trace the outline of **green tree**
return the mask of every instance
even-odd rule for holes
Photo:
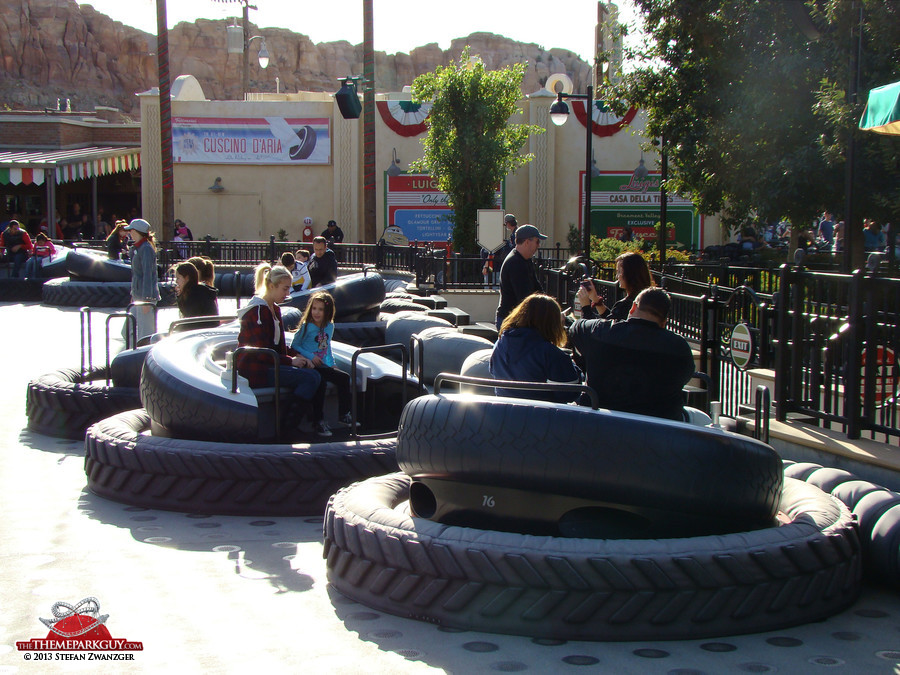
[[[822,36],[812,41],[798,28],[788,2],[758,2],[754,0],[636,0],[649,40],[644,51],[629,55],[639,66],[605,92],[607,99],[636,104],[648,112],[647,136],[665,139],[670,168],[669,189],[689,195],[704,213],[723,212],[725,224],[734,229],[753,216],[773,220],[785,217],[796,223],[807,223],[825,208],[841,214],[844,200],[844,153],[848,136],[855,133],[862,146],[856,184],[857,213],[885,220],[896,220],[900,171],[896,139],[865,137],[855,130],[863,106],[844,103],[849,68],[850,26],[858,17],[849,0],[811,0],[805,4]],[[877,0],[863,0],[865,21],[860,91],[900,78],[897,54],[900,41],[900,3]]]
[[[527,63],[516,64],[496,71],[488,71],[477,57],[471,58],[467,46],[458,62],[417,77],[412,86],[413,99],[419,101],[434,101],[428,121],[428,133],[423,141],[424,157],[411,165],[414,170],[430,173],[435,179],[440,189],[448,194],[450,206],[453,210],[453,240],[456,251],[477,251],[475,231],[477,210],[494,207],[494,194],[498,183],[517,168],[534,158],[531,154],[522,154],[521,150],[530,134],[544,132],[542,128],[532,125],[510,123],[510,118],[521,113],[517,105],[521,97],[521,84]]]

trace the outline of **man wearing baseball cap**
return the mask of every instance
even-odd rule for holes
[[[538,279],[534,268],[533,257],[537,252],[541,241],[548,238],[534,226],[526,223],[515,230],[515,249],[504,259],[500,272],[500,299],[496,315],[496,326],[499,331],[504,319],[520,302],[533,293],[543,291],[542,285]]]

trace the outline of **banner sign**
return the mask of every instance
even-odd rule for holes
[[[656,225],[660,222],[659,211],[661,200],[659,192],[660,178],[659,173],[651,173],[641,179],[628,172],[605,172],[591,178],[591,232],[593,236],[618,238],[628,226],[636,239],[657,239]],[[667,199],[667,241],[688,246],[699,246],[699,217],[695,212],[692,202],[678,195],[668,194]],[[584,172],[579,172],[580,196],[579,223],[583,228],[584,184]]]
[[[411,174],[391,175],[384,173],[386,221],[388,227],[395,226],[400,228],[409,241],[424,242],[445,242],[452,237],[453,225],[449,217],[453,214],[448,204],[448,195],[440,191],[435,180],[428,174]],[[495,207],[501,209],[503,204],[502,185],[499,185],[495,195]]]
[[[182,163],[227,164],[251,164],[260,165],[283,164],[326,165],[331,163],[330,118],[292,118],[276,117],[252,118],[173,117],[172,124],[174,162]]]

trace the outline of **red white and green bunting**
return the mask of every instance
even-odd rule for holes
[[[32,184],[37,185],[43,185],[45,177],[44,169],[23,168],[25,169],[0,167],[0,184],[9,184],[16,185],[21,184],[28,185]]]
[[[57,182],[59,183],[122,172],[135,170],[140,167],[140,153],[131,153],[129,154],[72,163],[61,166],[56,168]]]
[[[403,137],[412,137],[425,132],[427,127],[424,121],[430,113],[433,103],[416,103],[409,101],[389,100],[391,101],[377,101],[376,106],[382,119],[387,126],[397,134]]]
[[[632,122],[637,113],[637,109],[632,106],[623,117],[616,116],[606,105],[603,101],[595,100],[592,113],[592,133],[599,137],[610,137]],[[574,114],[582,125],[586,125],[585,102],[575,99],[572,103]]]

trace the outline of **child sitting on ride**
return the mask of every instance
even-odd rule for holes
[[[336,368],[331,346],[334,330],[333,318],[335,313],[334,299],[329,293],[322,291],[314,293],[310,298],[301,319],[300,326],[295,335],[291,345],[294,350],[311,361],[324,382],[333,382],[338,390],[339,421],[343,425],[351,425],[351,399],[349,374]],[[331,435],[328,425],[324,418],[324,402],[315,401],[313,405],[314,422],[320,435]]]
[[[310,257],[310,252],[303,249],[298,249],[295,254],[296,265],[294,275],[294,291],[299,290],[306,290],[310,287],[311,279],[308,268]]]
[[[291,252],[286,252],[281,255],[281,264],[292,273],[292,286],[291,291],[295,292],[309,289],[309,276],[306,269],[306,264],[301,264]]]
[[[316,371],[312,361],[286,345],[285,334],[278,303],[289,297],[291,284],[291,273],[281,265],[272,266],[268,263],[263,263],[256,267],[255,276],[256,294],[238,314],[240,321],[238,345],[273,349],[278,355],[279,385],[293,389],[294,394],[287,418],[290,423],[299,423],[310,399],[314,410],[321,410],[324,399],[325,382]],[[275,382],[275,370],[269,355],[253,353],[241,353],[235,360],[235,366],[240,374],[249,381],[251,388],[272,387]]]
[[[563,324],[560,306],[554,298],[543,294],[533,294],[526,297],[504,320],[501,326],[498,340],[494,346],[490,361],[490,373],[496,379],[544,383],[549,382],[581,384],[581,372],[567,353],[560,348],[566,344],[566,331]],[[564,403],[574,401],[578,396],[577,391],[564,391],[560,392],[496,388],[496,395]]]
[[[35,237],[33,248],[33,256],[26,261],[25,270],[25,276],[31,278],[36,278],[40,277],[40,270],[45,261],[49,261],[56,252],[55,246],[45,233],[41,231]]]
[[[199,269],[190,262],[181,262],[173,267],[179,313],[181,318],[215,316],[219,314],[216,289],[210,287],[199,282]],[[190,324],[189,328],[196,329],[214,327],[219,325],[219,321],[214,320],[207,322],[203,322]]]

